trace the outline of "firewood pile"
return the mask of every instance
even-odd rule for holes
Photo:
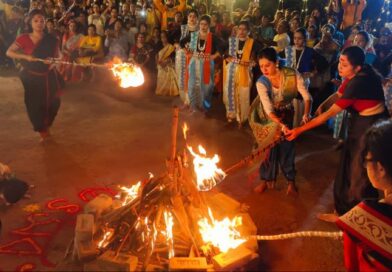
[[[157,177],[152,175],[148,178],[129,187],[121,187],[117,196],[113,198],[103,194],[98,196],[85,205],[84,212],[78,215],[74,235],[65,256],[65,262],[76,264],[85,271],[160,271],[164,270],[179,271],[194,270],[205,271],[238,269],[257,257],[257,241],[248,237],[256,235],[257,230],[250,216],[244,211],[239,203],[226,195],[212,190],[201,191],[195,180],[200,180],[197,172],[188,160],[186,152],[177,152],[176,142],[178,118],[178,110],[174,108],[172,134],[172,151],[167,163],[167,172]],[[203,186],[213,184],[214,178],[223,178],[222,172],[209,176],[204,174]]]

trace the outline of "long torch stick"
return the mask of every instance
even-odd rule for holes
[[[177,140],[178,120],[178,116],[179,110],[177,106],[174,106],[172,112],[172,127],[171,134],[172,136],[171,141],[171,145],[170,168],[170,174],[174,174],[174,172],[176,156],[177,150],[176,152],[177,146]]]
[[[227,174],[236,170],[243,167],[244,166],[249,164],[259,157],[266,153],[267,151],[285,139],[285,138],[286,137],[282,136],[267,146],[263,148],[257,149],[254,151],[249,155],[238,162],[229,167],[225,170],[223,171]]]

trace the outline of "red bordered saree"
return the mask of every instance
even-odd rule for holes
[[[344,231],[344,246],[345,266],[348,271],[392,271],[392,206],[384,203],[373,201],[365,201],[357,205],[347,213],[340,217],[336,224]]]

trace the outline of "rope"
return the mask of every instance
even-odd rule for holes
[[[338,239],[342,238],[343,232],[340,231],[336,232],[316,231],[302,231],[300,232],[288,233],[284,234],[272,235],[259,235],[251,236],[251,238],[254,238],[260,241],[261,240],[282,240],[295,238],[306,237],[320,237]]]

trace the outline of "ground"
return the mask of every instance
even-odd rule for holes
[[[149,172],[159,174],[165,170],[165,160],[170,152],[171,106],[178,103],[178,98],[158,97],[144,90],[128,90],[116,88],[108,77],[95,84],[79,84],[68,86],[62,98],[62,104],[52,130],[53,140],[44,144],[39,143],[38,135],[33,132],[25,110],[22,85],[16,76],[0,70],[0,161],[10,166],[18,178],[35,185],[31,199],[25,199],[9,207],[0,207],[0,215],[3,227],[0,238],[0,270],[12,270],[29,267],[38,270],[53,271],[55,265],[61,261],[71,238],[74,216],[93,193],[123,185],[130,185],[148,176]],[[319,221],[315,216],[320,212],[332,211],[332,182],[336,170],[339,155],[332,147],[331,133],[323,128],[303,135],[297,142],[297,183],[299,190],[299,198],[287,197],[285,193],[286,185],[283,178],[278,179],[278,189],[260,194],[253,193],[252,187],[257,183],[248,182],[248,169],[239,170],[229,176],[216,188],[250,207],[249,212],[257,226],[259,234],[275,234],[306,230],[338,231],[335,225]],[[342,241],[323,238],[260,242],[260,260],[257,265],[259,270],[278,271],[343,271]],[[227,126],[224,117],[224,110],[217,95],[214,99],[216,105],[209,118],[199,114],[180,113],[180,125],[185,120],[190,126],[190,143],[203,143],[209,154],[218,153],[221,157],[221,165],[223,169],[238,161],[252,151],[253,139],[248,126],[240,130],[234,126]],[[179,147],[183,147],[183,140],[179,138]]]

